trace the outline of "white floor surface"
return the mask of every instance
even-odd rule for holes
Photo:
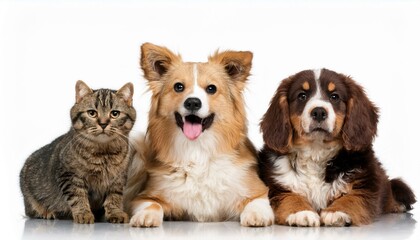
[[[146,239],[213,239],[217,240],[226,239],[239,239],[243,240],[248,239],[303,239],[307,240],[316,239],[321,239],[325,240],[332,239],[347,239],[362,240],[360,239],[379,240],[396,239],[400,240],[409,239],[419,239],[419,229],[416,229],[416,221],[411,213],[405,214],[393,214],[385,215],[381,217],[371,225],[356,227],[324,227],[310,228],[300,227],[274,226],[263,228],[254,228],[242,227],[236,222],[205,223],[185,222],[164,222],[163,226],[158,228],[132,228],[127,224],[96,223],[92,225],[73,224],[70,220],[51,220],[23,219],[17,223],[22,225],[22,234],[21,239],[57,239],[61,240],[68,239],[133,239],[141,240]]]

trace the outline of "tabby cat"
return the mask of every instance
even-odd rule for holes
[[[76,86],[76,102],[70,111],[72,126],[68,132],[35,152],[27,159],[20,173],[20,184],[23,195],[26,215],[33,218],[60,219],[72,217],[75,223],[94,224],[95,217],[104,216],[107,221],[113,223],[124,223],[128,222],[128,216],[122,209],[122,194],[126,179],[130,155],[128,135],[134,124],[136,116],[136,112],[132,105],[133,87],[132,83],[127,83],[117,91],[106,89],[92,90],[83,81],[77,81]]]

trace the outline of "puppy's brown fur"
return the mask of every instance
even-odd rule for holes
[[[276,223],[289,225],[308,226],[331,225],[336,226],[369,224],[381,213],[402,212],[410,210],[415,202],[415,196],[409,187],[400,179],[389,179],[373,152],[372,143],[377,131],[378,110],[368,98],[361,87],[349,77],[326,69],[319,71],[306,70],[296,74],[282,81],[276,92],[267,111],[262,119],[261,126],[265,145],[260,154],[260,175],[270,189],[269,195],[276,219]]]

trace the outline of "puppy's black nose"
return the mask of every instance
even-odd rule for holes
[[[184,103],[184,107],[188,110],[192,111],[196,111],[200,109],[202,105],[201,100],[198,98],[188,98]]]
[[[318,122],[321,122],[325,120],[328,116],[328,114],[324,107],[315,107],[311,112],[310,114],[312,119]]]

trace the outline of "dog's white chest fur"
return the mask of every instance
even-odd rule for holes
[[[234,156],[228,155],[219,155],[215,156],[212,154],[212,139],[205,139],[206,135],[204,133],[197,142],[185,141],[178,139],[176,145],[181,144],[182,148],[175,147],[174,149],[182,149],[174,157],[176,160],[175,171],[168,175],[161,177],[160,192],[169,200],[168,204],[172,205],[176,208],[180,208],[184,210],[191,219],[198,221],[209,221],[238,220],[240,212],[233,209],[238,209],[236,205],[242,200],[247,191],[243,186],[243,179],[245,175],[244,169],[234,163]],[[205,144],[200,144],[206,142]]]
[[[275,156],[270,157],[274,167],[273,172],[273,177],[276,182],[291,191],[306,197],[309,202],[316,211],[326,208],[329,202],[347,192],[347,185],[341,175],[334,181],[330,183],[325,182],[325,173],[328,160],[336,154],[337,150],[335,149],[326,150],[322,149],[301,149],[301,150],[293,154],[283,156],[279,157]]]

